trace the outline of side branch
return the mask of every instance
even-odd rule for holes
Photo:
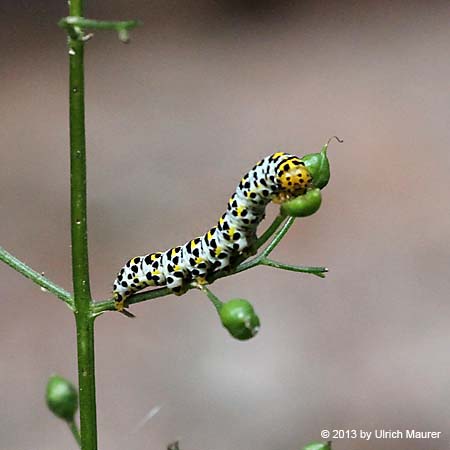
[[[0,260],[6,263],[12,268],[31,280],[38,285],[50,292],[63,301],[73,310],[73,299],[71,294],[58,285],[54,283],[41,274],[37,272],[15,257],[0,246]]]
[[[140,22],[136,20],[118,21],[108,21],[91,19],[75,16],[69,16],[62,19],[58,22],[58,26],[65,29],[72,38],[79,38],[83,39],[82,29],[105,30],[115,30],[118,34],[119,39],[125,43],[129,42],[129,31],[140,25]]]
[[[275,237],[265,249],[262,254],[266,258],[275,248],[280,242],[281,240],[286,234],[295,221],[295,217],[289,217],[281,229],[276,235]],[[279,216],[279,217],[283,217],[284,220],[284,216]],[[273,222],[277,221],[278,218]]]
[[[262,257],[259,264],[279,269],[303,273],[309,273],[317,276],[321,278],[325,278],[325,274],[329,271],[326,267],[318,267],[300,266],[282,263],[273,260],[268,258]]]
[[[149,300],[162,297],[173,294],[167,287],[162,287],[138,294],[136,294],[127,299],[126,303],[128,306],[134,304],[143,302]],[[94,316],[97,317],[106,311],[115,311],[115,300],[106,300],[99,302],[95,302],[92,307]]]
[[[272,223],[261,236],[257,239],[256,248],[258,249],[266,243],[273,235],[282,223],[285,221],[286,217],[280,214],[274,219]]]

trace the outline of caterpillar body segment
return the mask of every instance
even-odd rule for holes
[[[281,203],[291,198],[305,193],[313,179],[301,159],[296,156],[281,152],[277,152],[258,162],[242,179],[228,202],[227,209],[216,225],[203,236],[195,238],[183,245],[172,248],[164,252],[158,252],[131,258],[119,272],[113,286],[113,293],[117,310],[123,310],[125,300],[131,295],[149,286],[166,286],[177,295],[183,294],[191,282],[205,283],[206,278],[212,273],[231,267],[236,257],[253,248],[257,238],[256,233],[257,227],[264,218],[266,205],[272,201]]]

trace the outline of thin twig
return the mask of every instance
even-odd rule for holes
[[[283,222],[286,220],[286,216],[284,216],[280,214],[276,217],[272,223],[262,235],[257,239],[256,246],[258,249],[264,245],[272,236]]]
[[[129,31],[138,26],[140,22],[136,20],[118,21],[108,21],[91,19],[87,19],[83,17],[73,16],[69,16],[59,20],[58,25],[62,28],[64,28],[72,38],[79,39],[83,39],[84,37],[81,30],[85,29],[108,30],[115,30],[118,34],[119,39],[125,43],[129,41]]]
[[[67,291],[30,267],[1,247],[0,248],[0,260],[6,263],[12,268],[46,290],[54,294],[58,298],[62,300],[73,310],[73,299],[71,294]]]
[[[295,217],[289,217],[288,219],[283,226],[281,230],[277,233],[275,237],[270,243],[264,250],[262,253],[263,256],[266,257],[271,253],[280,242],[281,240],[295,221]]]
[[[158,298],[173,294],[173,292],[166,287],[159,288],[137,294],[134,295],[127,299],[127,305],[131,305]],[[112,298],[107,300],[94,303],[93,308],[94,315],[97,317],[106,311],[115,311],[115,302]]]
[[[74,420],[67,422],[69,428],[71,432],[79,447],[81,448],[81,438],[79,430]]]
[[[219,313],[223,305],[223,302],[205,286],[203,285],[198,285],[198,288],[204,292],[215,307]]]
[[[325,267],[300,266],[282,263],[273,260],[268,258],[261,258],[260,264],[279,269],[303,273],[309,273],[317,276],[321,278],[325,278],[325,274],[329,270]]]

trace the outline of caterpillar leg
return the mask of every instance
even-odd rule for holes
[[[208,283],[205,276],[199,276],[194,279],[191,284],[193,286],[201,289],[201,287],[208,284]]]
[[[120,296],[121,295],[115,292],[114,294],[115,308],[117,311],[129,318],[135,318],[136,316],[125,308],[125,298],[119,298]]]
[[[258,250],[256,243],[256,241],[254,242],[252,242],[250,246],[242,251],[242,254],[244,257],[246,259],[257,254]]]
[[[188,285],[187,283],[183,283],[182,285],[170,288],[175,296],[180,296],[184,294],[188,291]]]
[[[203,292],[205,292],[204,287],[205,286],[209,284],[205,277],[197,277],[191,282],[191,286],[200,290]]]
[[[116,292],[114,292],[114,299],[115,305],[114,305],[116,310],[120,312],[123,312],[125,308],[124,301],[125,303],[125,300],[121,295]]]

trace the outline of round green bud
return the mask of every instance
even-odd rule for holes
[[[331,443],[329,442],[323,442],[313,441],[315,442],[311,442],[305,446],[304,446],[302,450],[331,450]]]
[[[222,324],[234,338],[241,340],[247,340],[256,335],[260,327],[260,322],[258,316],[256,315],[252,306],[246,299],[232,299],[222,305],[220,309],[219,314]]]
[[[314,188],[309,190],[304,194],[296,197],[283,203],[280,208],[281,214],[286,216],[299,217],[304,217],[309,216],[315,213],[320,207],[322,199],[321,192],[319,188]]]
[[[330,177],[330,168],[329,161],[327,156],[327,152],[328,144],[326,144],[319,153],[313,153],[305,155],[301,159],[305,164],[313,179],[312,183],[316,188],[322,189],[328,184]]]
[[[75,386],[63,377],[57,375],[53,375],[49,379],[46,390],[46,400],[48,408],[58,417],[67,421],[73,421],[76,412],[78,408],[78,395]]]

